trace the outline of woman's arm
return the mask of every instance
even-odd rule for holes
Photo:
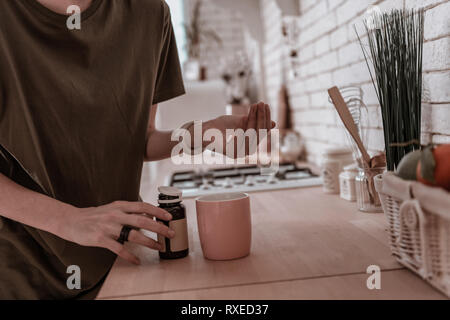
[[[150,112],[150,117],[148,126],[147,135],[146,152],[145,161],[157,161],[165,159],[170,158],[172,150],[179,142],[177,141],[171,141],[172,133],[174,131],[162,131],[156,129],[156,116],[158,105],[152,105]],[[204,131],[215,126],[214,120],[210,120],[212,121],[203,122],[202,126]],[[189,129],[192,139],[194,136],[193,127]],[[202,147],[206,147],[205,143]],[[192,143],[193,146],[193,140]]]
[[[250,129],[266,129],[269,131],[275,127],[275,123],[271,119],[271,114],[269,106],[263,103],[259,103],[252,106],[248,116],[224,116],[208,121],[202,123],[202,129],[203,133],[210,129],[219,129],[225,138],[227,129],[241,129],[245,130]],[[157,131],[155,122],[158,105],[152,105],[150,112],[150,116],[147,133],[147,137],[145,161],[156,161],[168,158],[171,156],[172,149],[180,142],[176,141],[171,141],[172,131]],[[193,126],[189,129],[192,140],[190,145],[194,145],[194,130]],[[205,148],[212,142],[203,142],[203,148]]]
[[[72,206],[64,203],[25,188],[9,179],[0,173],[0,215],[10,219],[35,228],[55,234],[60,234],[61,221],[68,215],[76,209]]]
[[[170,238],[174,237],[174,232],[164,225],[154,221],[153,216],[167,221],[172,218],[170,214],[163,210],[149,204],[138,202],[116,202],[104,206],[80,209],[62,202],[25,188],[17,184],[2,174],[0,174],[0,215],[7,218],[38,229],[49,232],[61,238],[81,245],[106,248],[132,263],[139,264],[139,259],[128,251],[123,245],[116,241],[124,225],[155,232]],[[161,249],[160,244],[136,230],[132,230],[129,235],[129,241],[157,250]]]

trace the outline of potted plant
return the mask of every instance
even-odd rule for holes
[[[422,75],[422,67],[424,28],[424,9],[412,10],[393,10],[387,14],[377,11],[364,22],[368,37],[369,53],[358,34],[358,36],[378,98],[382,115],[386,154],[388,170],[393,171],[405,155],[413,150],[420,149],[421,127]]]
[[[194,5],[189,24],[184,24],[187,42],[188,61],[184,64],[185,75],[188,80],[206,80],[206,67],[201,65],[200,60],[202,43],[207,40],[212,40],[221,46],[222,42],[221,39],[213,30],[205,28],[203,23],[201,20],[201,8],[204,0],[197,0]]]

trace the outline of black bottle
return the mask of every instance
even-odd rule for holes
[[[157,221],[163,223],[170,228],[175,231],[175,238],[170,239],[158,234],[158,242],[164,247],[159,253],[160,259],[176,259],[185,257],[189,254],[189,249],[186,213],[184,205],[181,203],[182,199],[182,193],[179,189],[172,187],[158,187],[159,194],[158,201],[160,208],[165,210],[171,214],[173,218],[170,222],[157,219]]]

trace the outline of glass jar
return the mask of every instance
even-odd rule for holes
[[[357,204],[360,211],[365,212],[372,213],[376,213],[383,212],[379,195],[375,188],[374,178],[378,175],[383,173],[386,171],[386,167],[374,168],[363,168],[359,167],[358,170],[358,174],[355,179],[356,188]]]
[[[323,179],[323,192],[330,194],[340,194],[339,176],[345,166],[352,164],[354,162],[352,153],[351,149],[345,148],[331,148],[326,150],[323,154],[321,165],[321,175]]]
[[[339,175],[340,183],[340,197],[345,200],[353,202],[356,201],[356,192],[355,179],[358,174],[358,168],[356,164],[351,164],[353,165],[347,166],[345,167],[343,172]]]
[[[186,214],[185,207],[181,202],[182,200],[182,193],[179,189],[172,187],[158,187],[159,195],[158,200],[159,208],[164,209],[172,215],[172,221],[167,221],[156,219],[159,223],[163,223],[171,229],[175,231],[175,238],[170,239],[158,234],[158,242],[164,247],[159,253],[160,259],[176,259],[185,257],[189,254],[189,249]]]

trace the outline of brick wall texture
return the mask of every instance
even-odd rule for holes
[[[209,79],[216,79],[220,77],[221,59],[225,57],[231,56],[238,51],[245,50],[245,28],[242,16],[236,11],[225,9],[209,0],[203,0],[200,15],[201,26],[204,30],[213,31],[221,38],[221,45],[209,38],[205,38],[201,46],[201,54],[200,61],[207,69],[207,75]],[[184,0],[185,7],[187,12],[191,12],[196,0]]]
[[[347,140],[340,120],[332,105],[328,101],[327,89],[332,86],[359,86],[365,91],[364,100],[369,110],[370,124],[367,128],[369,148],[372,153],[384,150],[381,114],[374,88],[354,28],[363,33],[363,21],[367,9],[372,5],[378,5],[382,11],[397,8],[424,7],[426,11],[425,24],[425,36],[423,64],[424,68],[423,123],[422,143],[450,143],[450,0],[300,0],[300,17],[298,21],[301,32],[299,38],[301,65],[297,79],[288,78],[287,82],[290,93],[296,128],[305,140],[308,154],[308,160],[318,163],[325,148],[332,146],[345,145]],[[282,15],[275,0],[261,0],[262,15],[265,31],[264,56],[266,95],[276,114],[278,90],[283,81],[283,71],[289,70],[281,32]]]

